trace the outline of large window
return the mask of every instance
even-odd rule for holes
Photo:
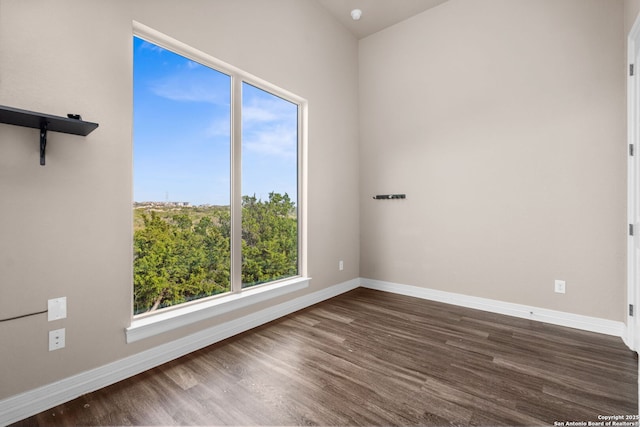
[[[150,40],[134,36],[134,203],[133,282],[134,314],[149,313],[186,302],[232,292],[239,293],[242,289],[300,276],[302,256],[300,211],[301,141],[303,102],[294,96],[269,84],[193,50],[170,49]]]

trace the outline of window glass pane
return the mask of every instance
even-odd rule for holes
[[[298,275],[298,174],[297,170],[298,130],[298,105],[285,100],[248,84],[243,83],[242,92],[242,276],[242,286],[246,287]]]
[[[231,81],[229,76],[190,60],[139,38],[134,37],[134,262],[134,313],[138,314],[230,290],[230,117]]]

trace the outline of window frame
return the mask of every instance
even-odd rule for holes
[[[231,77],[231,124],[230,128],[231,152],[231,198],[231,277],[230,292],[211,296],[160,309],[151,313],[133,314],[133,302],[131,324],[126,330],[127,343],[132,342],[238,309],[308,287],[310,279],[307,275],[307,229],[306,202],[307,176],[307,137],[308,103],[305,99],[238,68],[224,62],[134,20],[132,37],[138,37]],[[297,187],[298,275],[245,288],[242,288],[242,88],[243,82],[281,98],[298,106]],[[133,297],[133,281],[130,289]]]

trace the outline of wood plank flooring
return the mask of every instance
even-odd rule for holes
[[[617,338],[361,288],[288,316],[14,424],[18,426],[137,425],[306,425],[351,426],[466,425],[553,426],[555,422],[599,422],[599,415],[637,415],[637,356]]]

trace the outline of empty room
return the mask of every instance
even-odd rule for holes
[[[638,426],[638,372],[640,277],[640,84],[636,81],[640,59],[640,0],[0,0],[0,425],[30,426],[121,425],[389,425]]]

